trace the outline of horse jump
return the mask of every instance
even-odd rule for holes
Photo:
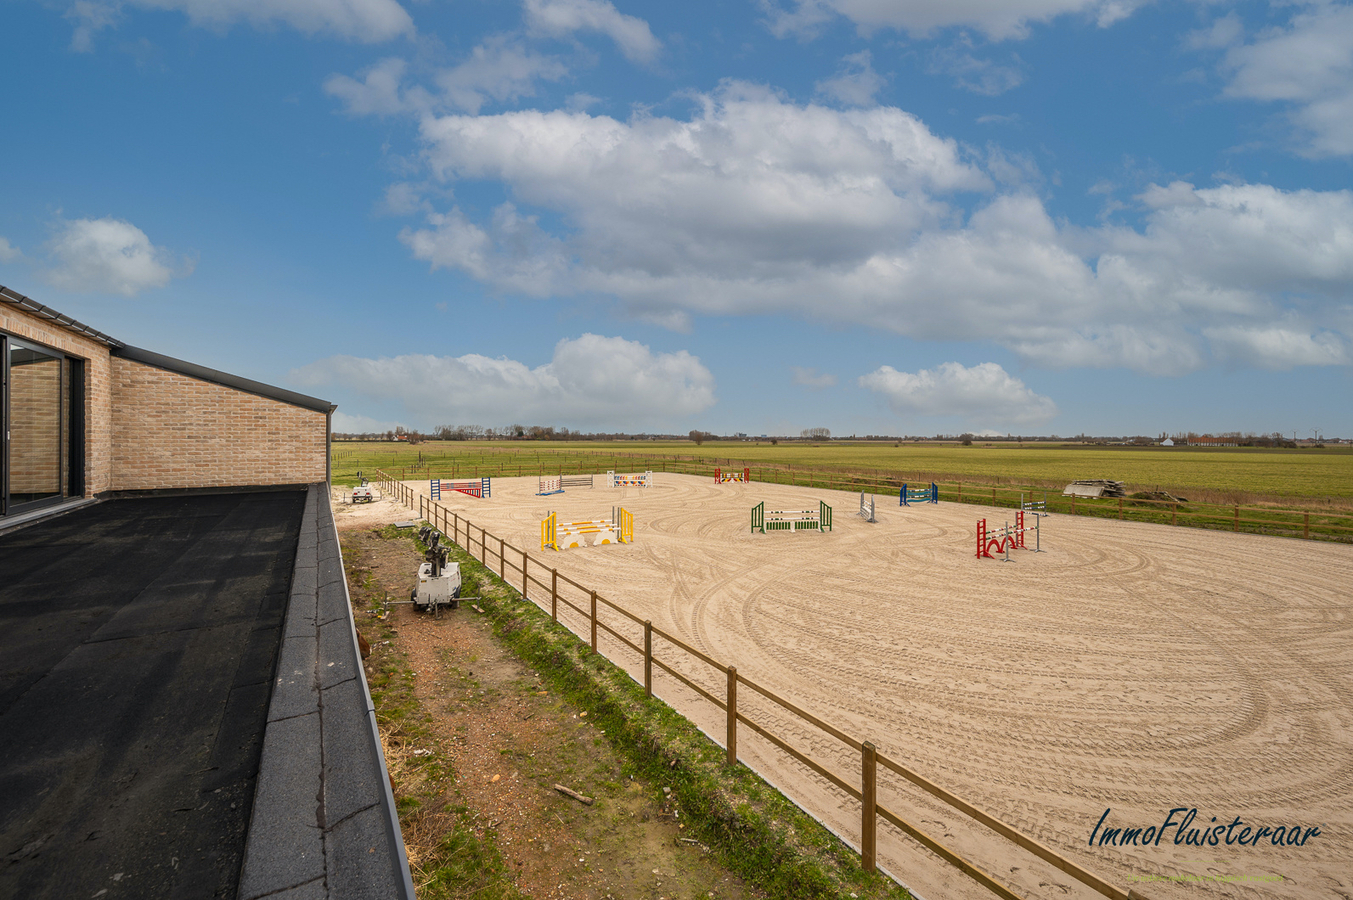
[[[768,531],[788,531],[811,530],[821,532],[832,530],[832,508],[820,500],[819,510],[765,510],[763,501],[751,510],[751,531],[764,534]]]
[[[652,483],[652,472],[648,471],[641,475],[637,474],[629,475],[618,475],[613,471],[607,471],[609,487],[650,487]]]
[[[444,479],[432,479],[430,483],[432,500],[440,500],[442,491],[456,491],[480,498],[489,498],[491,489],[491,478],[485,477],[479,479],[459,481]]]
[[[594,476],[590,474],[586,475],[560,475],[560,484],[561,488],[577,487],[576,488],[586,487],[590,489],[594,487]]]
[[[875,500],[874,495],[870,494],[866,504],[865,493],[861,491],[860,498],[860,503],[859,516],[869,523],[874,523],[877,521],[875,517]]]
[[[1023,499],[1025,494],[1021,493],[1021,502],[1020,509],[1024,511],[1031,512],[1036,516],[1047,516],[1046,505],[1046,490],[1043,495],[1043,500],[1039,501],[1035,501],[1031,500],[1027,502]]]
[[[634,542],[632,513],[620,507],[613,507],[611,520],[591,520],[563,523],[557,521],[557,514],[552,512],[541,523],[541,549],[552,548],[558,551],[565,549],[587,546],[587,535],[594,535],[591,546],[605,544]]]
[[[1030,550],[1041,553],[1039,526],[1040,518],[1035,514],[1032,526],[1025,526],[1025,510],[1017,511],[1015,524],[1012,528],[1008,523],[1001,529],[988,530],[985,518],[978,520],[976,528],[977,549],[976,558],[996,558],[991,551],[1005,554],[1005,561],[1009,561],[1009,550],[1013,548]],[[1027,548],[1025,534],[1030,531],[1035,534],[1035,548]]]
[[[538,478],[539,486],[536,496],[546,496],[556,494],[563,493],[562,478],[558,477],[548,478],[542,476]]]
[[[929,486],[912,486],[904,483],[901,487],[899,494],[899,504],[908,506],[914,503],[938,503],[938,487],[933,481]]]
[[[717,468],[713,479],[718,483],[746,483],[750,482],[750,472],[749,468],[744,468],[741,472],[733,471],[725,473],[721,468]]]

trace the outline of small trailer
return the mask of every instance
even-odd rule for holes
[[[354,504],[362,502],[369,503],[375,499],[373,490],[369,484],[367,479],[358,472],[360,484],[352,489],[351,502]]]

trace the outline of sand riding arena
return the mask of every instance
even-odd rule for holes
[[[1353,546],[1054,515],[1041,520],[1040,553],[1012,550],[1009,561],[976,558],[975,522],[997,528],[1014,518],[1011,510],[952,503],[899,506],[897,497],[878,496],[875,524],[858,517],[859,494],[659,473],[649,487],[575,488],[541,497],[537,478],[494,478],[491,499],[443,492],[440,504],[495,537],[530,554],[530,576],[548,583],[550,566],[859,742],[869,741],[883,754],[1125,892],[1145,897],[1336,898],[1353,894]],[[877,799],[1021,897],[1105,897],[883,767],[878,768]],[[861,803],[747,727],[737,735],[737,756],[855,847],[861,840]],[[996,895],[880,819],[877,864],[926,900]],[[854,786],[861,783],[861,754],[743,685],[737,711]],[[564,521],[602,518],[620,505],[633,514],[635,541],[559,551],[540,549],[540,523],[551,511]],[[724,745],[725,711],[656,668],[653,691]],[[833,530],[751,533],[750,509],[805,510],[833,506]],[[716,697],[724,698],[726,673],[655,639],[653,653]],[[643,682],[643,657],[603,631],[598,649]],[[642,647],[644,628],[605,610],[605,622]],[[589,619],[560,604],[560,619],[588,641]],[[508,581],[521,588],[520,555],[507,550]],[[550,591],[531,584],[528,597],[550,611]],[[410,517],[403,505],[380,503],[389,521]],[[429,495],[429,482],[406,482],[415,494]]]

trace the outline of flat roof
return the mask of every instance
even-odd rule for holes
[[[109,501],[0,535],[0,737],[0,843],[7,857],[0,875],[2,897],[136,897],[234,897],[237,893],[276,665],[306,500],[304,491],[143,498]]]

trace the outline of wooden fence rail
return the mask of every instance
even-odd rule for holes
[[[880,766],[920,788],[958,812],[1112,900],[1145,900],[1139,892],[1120,890],[1084,868],[881,753],[871,741],[861,741],[737,672],[736,666],[724,664],[575,581],[448,508],[377,469],[385,493],[398,498],[492,572],[496,563],[500,579],[510,585],[508,570],[519,580],[522,597],[545,609],[538,591],[532,599],[531,584],[548,592],[550,617],[558,623],[560,603],[586,622],[591,648],[597,652],[599,630],[642,659],[644,693],[652,698],[654,665],[726,714],[725,748],[728,765],[738,763],[738,725],[744,726],[861,805],[861,865],[867,872],[877,870],[877,819],[882,818],[998,896],[1010,900],[1021,900],[1020,896],[956,852],[877,801],[877,773]],[[851,782],[771,731],[771,727],[744,714],[738,700],[740,684],[842,744],[860,757],[859,783]],[[722,697],[656,655],[654,636],[725,677]],[[643,630],[642,646],[599,618],[599,608],[612,611]],[[559,591],[561,582],[585,596],[584,605],[572,602]],[[550,575],[548,580],[530,576],[530,566]]]

